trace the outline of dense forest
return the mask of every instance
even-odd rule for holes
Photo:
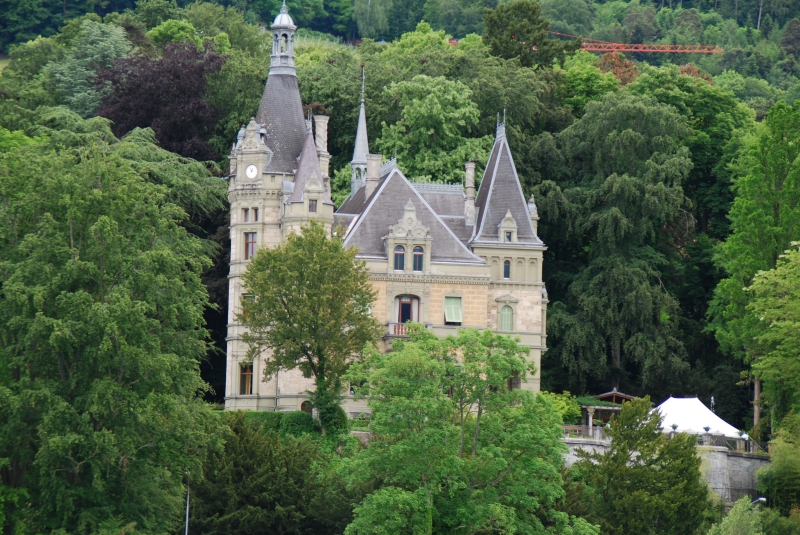
[[[669,396],[697,396],[733,425],[775,445],[775,468],[764,480],[774,515],[762,518],[769,533],[796,533],[780,523],[800,502],[798,369],[800,169],[800,4],[787,0],[547,0],[504,3],[488,0],[291,0],[286,4],[299,27],[296,65],[306,109],[330,115],[329,145],[335,202],[347,197],[363,69],[370,149],[397,157],[400,168],[413,180],[461,183],[466,159],[485,163],[501,113],[526,196],[535,197],[546,251],[544,275],[549,296],[547,352],[542,361],[542,386],[547,391],[597,394],[613,388],[657,402]],[[306,456],[282,474],[295,493],[284,497],[304,507],[262,522],[284,522],[285,533],[369,533],[383,509],[395,507],[423,525],[465,522],[459,499],[475,505],[472,532],[490,532],[520,521],[534,532],[594,533],[594,524],[616,533],[650,533],[614,524],[612,506],[599,500],[590,479],[624,475],[585,471],[559,475],[555,456],[543,467],[521,454],[544,479],[564,476],[565,484],[538,488],[540,504],[509,510],[446,487],[450,479],[471,481],[482,468],[440,454],[436,489],[413,478],[385,487],[394,450],[377,448],[340,472],[332,458],[358,449],[351,441],[332,442],[301,416],[253,421],[233,415],[222,428],[207,407],[223,398],[229,239],[224,177],[230,145],[258,106],[269,66],[269,33],[263,31],[280,8],[279,0],[179,3],[162,0],[92,2],[3,0],[0,18],[0,214],[0,323],[0,427],[0,518],[23,519],[26,506],[38,510],[25,524],[31,531],[161,533],[174,526],[186,473],[202,473],[208,462],[222,463],[197,489],[210,512],[217,492],[226,493],[238,469],[221,461],[257,444],[265,453],[248,484],[270,476],[269,465],[299,450]],[[718,45],[722,54],[593,54],[579,50],[579,41],[546,33],[546,29],[609,42]],[[519,436],[552,453],[556,421],[550,402],[523,400],[542,422],[540,431],[520,427]],[[420,427],[428,434],[412,437],[384,422],[397,448],[424,449],[461,429]],[[434,342],[421,338],[396,357],[434,368],[413,348]],[[710,504],[691,513],[700,530],[719,519]],[[377,356],[359,373],[402,373]],[[124,468],[138,450],[147,451],[131,483]],[[664,529],[653,533],[688,533],[672,511]],[[496,429],[512,428],[519,415],[497,411]],[[206,520],[204,533],[233,533],[232,525]],[[631,429],[658,425],[631,408]],[[444,399],[429,410],[455,411]],[[443,385],[422,383],[422,391],[439,392]],[[512,436],[503,455],[517,455]],[[427,532],[407,525],[395,532]],[[145,439],[162,436],[156,449]]]

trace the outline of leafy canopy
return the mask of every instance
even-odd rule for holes
[[[563,494],[559,469],[563,465],[560,417],[544,397],[536,397],[529,391],[508,388],[513,379],[523,380],[533,370],[526,358],[529,350],[511,339],[488,331],[461,330],[458,335],[440,339],[418,324],[410,327],[410,342],[394,341],[393,351],[382,355],[374,351],[363,363],[353,364],[347,378],[367,400],[372,412],[370,445],[354,457],[350,470],[355,482],[372,478],[382,484],[355,509],[355,519],[345,532],[349,535],[372,533],[446,533],[496,531],[511,533],[597,533],[593,526],[560,512],[554,505]]]
[[[154,165],[179,176],[194,173],[191,163],[173,159],[144,137],[115,139],[104,119],[81,120],[76,114],[60,109],[44,110],[36,121],[47,126],[45,143],[15,148],[0,154],[0,195],[3,199],[0,229],[0,295],[0,463],[5,466],[3,485],[26,494],[12,509],[7,528],[27,532],[96,533],[133,524],[143,532],[170,532],[180,517],[186,472],[199,475],[202,457],[219,443],[215,423],[199,396],[207,387],[199,375],[199,362],[206,352],[208,334],[202,317],[209,300],[200,275],[211,263],[211,246],[186,231],[187,211],[174,201],[167,186],[154,182],[141,163],[131,163],[130,154],[147,150]],[[205,191],[221,203],[222,189]],[[197,182],[195,189],[209,188],[209,182]]]

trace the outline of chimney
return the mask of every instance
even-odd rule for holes
[[[368,199],[374,192],[378,184],[380,176],[380,171],[382,155],[378,154],[368,154],[367,159],[365,199]]]
[[[465,201],[465,221],[467,225],[474,225],[475,221],[475,204],[474,200],[475,194],[475,162],[467,162],[465,165],[465,188],[466,192]]]

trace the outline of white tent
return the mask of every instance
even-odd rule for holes
[[[692,434],[706,434],[705,427],[709,427],[711,435],[721,435],[732,438],[739,438],[738,430],[720,418],[709,409],[697,398],[675,398],[671,397],[657,407],[663,418],[662,426],[665,433],[671,432],[673,424],[677,424],[676,431]]]

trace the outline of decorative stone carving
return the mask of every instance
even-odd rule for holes
[[[390,228],[388,238],[420,238],[424,239],[430,237],[429,228],[424,226],[417,220],[416,213],[416,209],[410,198],[404,208],[404,213],[402,218],[394,225]]]

